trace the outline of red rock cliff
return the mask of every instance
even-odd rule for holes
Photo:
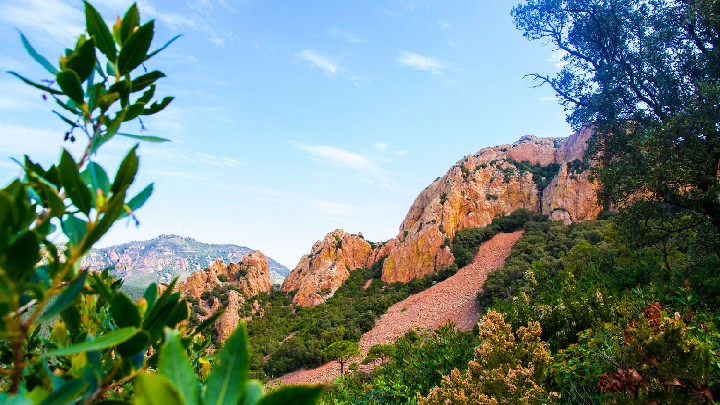
[[[203,271],[193,273],[183,282],[178,283],[177,289],[199,301],[199,306],[206,312],[208,316],[220,308],[220,302],[213,297],[203,300],[202,296],[204,292],[213,290],[218,287],[233,286],[238,288],[239,292],[232,289],[227,292],[228,301],[225,307],[225,311],[215,323],[215,328],[221,341],[225,340],[237,326],[240,319],[238,313],[245,300],[262,292],[270,292],[272,288],[267,258],[262,252],[254,251],[245,255],[239,263],[225,264],[222,260],[218,260]]]
[[[297,291],[293,300],[294,303],[305,306],[315,306],[330,298],[349,276],[351,271],[368,265],[373,255],[373,250],[370,244],[360,236],[347,233],[340,228],[327,234],[322,241],[316,242],[313,246],[310,254],[303,256],[298,264],[289,274],[280,288],[285,292]]]
[[[486,148],[457,162],[445,175],[431,184],[418,195],[401,225],[397,237],[372,249],[370,244],[361,238],[336,229],[314,245],[310,254],[302,258],[296,268],[290,273],[282,287],[285,292],[297,291],[294,302],[300,305],[316,306],[329,298],[348,277],[350,271],[372,264],[384,257],[382,280],[386,282],[407,282],[452,264],[454,259],[448,245],[454,238],[457,231],[465,228],[486,226],[495,218],[523,208],[549,215],[551,219],[572,222],[596,218],[602,208],[596,204],[595,194],[597,187],[589,178],[589,164],[581,162],[591,131],[583,130],[567,138],[540,138],[526,135],[513,144]],[[531,172],[524,170],[522,162],[542,166],[557,165],[559,169],[552,179],[545,179],[546,188],[540,190]]]
[[[444,175],[419,194],[400,227],[396,245],[384,262],[382,280],[388,282],[406,282],[447,266],[455,259],[446,244],[452,241],[457,231],[464,228],[486,226],[495,218],[521,208],[540,211],[554,219],[570,222],[596,218],[601,210],[595,199],[596,185],[589,181],[588,165],[583,165],[575,159],[582,159],[590,134],[590,130],[583,130],[567,138],[539,138],[527,135],[514,144],[486,148],[461,160]],[[523,162],[545,166],[555,163],[560,165],[559,172],[544,190],[539,190],[530,172],[521,170],[516,162]]]

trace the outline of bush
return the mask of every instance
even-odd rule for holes
[[[440,387],[432,390],[427,397],[420,400],[418,404],[491,403],[510,403],[514,404],[551,403],[557,402],[559,395],[554,392],[549,392],[544,388],[547,369],[552,360],[547,344],[540,339],[541,331],[539,323],[530,323],[514,332],[509,324],[505,322],[501,314],[491,310],[480,322],[480,344],[475,350],[475,359],[469,362],[466,374],[454,369],[450,375],[444,376]]]
[[[478,250],[481,243],[491,238],[499,232],[514,232],[524,227],[527,222],[532,221],[546,221],[546,218],[540,214],[535,214],[525,209],[518,209],[507,215],[495,218],[490,225],[483,228],[466,228],[458,231],[455,235],[451,248],[457,267],[461,268],[472,262]]]
[[[175,280],[161,292],[155,284],[149,285],[137,303],[119,289],[123,282],[104,272],[91,272],[80,267],[82,259],[115,222],[126,216],[138,223],[135,213],[153,193],[151,184],[132,197],[127,194],[138,171],[137,145],[126,154],[113,178],[94,160],[102,146],[118,135],[142,141],[163,142],[164,138],[126,134],[119,131],[124,122],[162,111],[172,100],[171,96],[152,104],[157,80],[166,75],[158,71],[147,72],[144,65],[159,51],[149,52],[154,34],[154,21],[142,24],[135,4],[109,28],[92,5],[85,3],[86,31],[60,59],[59,68],[37,53],[22,33],[21,40],[28,53],[53,77],[38,84],[16,73],[10,73],[53,98],[63,111],[55,113],[70,127],[64,139],[74,143],[76,131],[89,142],[78,160],[64,149],[58,164],[45,168],[25,156],[23,164],[24,178],[15,180],[0,191],[0,376],[0,403],[63,403],[126,402],[149,403],[160,398],[168,403],[200,404],[221,401],[228,403],[285,403],[283,399],[291,395],[299,403],[316,403],[321,391],[314,387],[290,387],[265,396],[261,384],[247,380],[249,361],[244,326],[240,326],[228,339],[210,367],[210,360],[204,356],[210,341],[200,334],[215,318],[201,323],[191,331],[178,326],[188,319],[188,303],[174,290]],[[69,240],[63,248],[52,244],[57,230]],[[233,379],[233,389],[227,389],[226,380]]]

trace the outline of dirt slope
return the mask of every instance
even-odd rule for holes
[[[512,247],[523,232],[514,233],[499,234],[483,244],[473,262],[459,270],[456,274],[426,290],[397,303],[389,308],[387,313],[380,318],[373,329],[365,333],[360,339],[360,348],[364,354],[374,345],[384,343],[392,343],[407,332],[417,328],[422,329],[434,330],[451,320],[460,330],[471,330],[479,319],[480,311],[475,299],[489,272],[502,265],[509,254]],[[276,382],[283,384],[313,384],[330,382],[339,376],[339,369],[337,363],[331,362],[314,369],[298,371],[281,376]]]

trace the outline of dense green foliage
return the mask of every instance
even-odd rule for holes
[[[253,376],[263,379],[273,378],[297,369],[317,366],[333,359],[322,353],[327,347],[340,340],[359,342],[361,335],[372,328],[376,321],[390,306],[414,293],[419,292],[448,277],[458,271],[454,266],[408,283],[384,283],[380,280],[382,260],[369,269],[360,269],[352,271],[347,281],[324,303],[314,307],[291,306],[291,297],[277,290],[269,295],[261,294],[256,297],[262,311],[262,316],[257,316],[248,322],[248,331],[251,337],[252,361]],[[240,315],[251,316],[253,300],[245,303]],[[224,298],[221,291],[217,296],[221,303]]]
[[[560,168],[560,164],[554,163],[544,166],[539,163],[532,164],[527,161],[521,161],[519,162],[508,158],[508,163],[510,163],[517,167],[521,174],[525,172],[528,172],[532,174],[533,180],[541,194],[544,189],[549,185],[552,180],[558,173]]]
[[[573,246],[581,242],[596,244],[602,241],[602,231],[606,225],[605,222],[584,222],[566,226],[560,223],[548,221],[533,221],[525,224],[525,233],[513,248],[504,266],[489,274],[481,292],[478,297],[480,304],[487,307],[493,303],[495,299],[502,299],[517,295],[520,287],[526,283],[523,278],[526,272],[534,266],[539,267],[556,274],[563,269],[564,263],[561,259]]]
[[[287,387],[266,395],[260,382],[247,379],[250,364],[245,328],[240,326],[212,359],[205,356],[211,340],[199,334],[212,323],[205,322],[190,330],[180,325],[190,316],[187,302],[174,288],[175,281],[161,290],[153,282],[136,302],[119,289],[123,282],[104,272],[91,272],[80,267],[82,259],[115,222],[128,216],[137,222],[134,214],[152,194],[152,184],[130,199],[127,193],[138,171],[137,145],[126,154],[112,179],[95,159],[102,146],[118,135],[142,141],[163,142],[164,138],[119,133],[122,124],[143,115],[152,115],[164,109],[171,102],[172,96],[151,104],[158,79],[166,76],[160,71],[136,71],[163,48],[150,52],[154,32],[154,20],[141,25],[139,11],[134,4],[110,28],[91,5],[85,2],[86,33],[60,59],[58,68],[36,52],[22,33],[20,38],[26,50],[54,79],[37,84],[12,71],[17,78],[51,96],[64,111],[55,113],[70,127],[64,141],[76,142],[76,132],[88,141],[79,159],[63,148],[58,164],[44,168],[26,156],[20,165],[25,175],[0,190],[0,403],[25,404],[111,403],[224,404],[287,404],[290,397],[297,404],[316,403],[322,389],[315,387]],[[52,241],[59,232],[67,238],[67,243],[58,247]]]
[[[322,355],[327,359],[337,361],[340,367],[340,374],[344,376],[345,370],[345,366],[352,358],[360,355],[361,353],[357,342],[345,340],[341,340],[332,343],[322,351]]]
[[[588,154],[602,164],[594,168],[603,187],[598,196],[607,204],[627,204],[640,198],[651,204],[667,204],[679,212],[688,211],[710,220],[716,228],[720,227],[720,213],[718,167],[720,160],[720,38],[720,4],[714,0],[661,0],[645,1],[623,0],[529,0],[513,9],[516,26],[530,39],[546,41],[563,52],[565,65],[555,77],[535,75],[538,80],[553,87],[562,103],[570,113],[567,120],[576,127],[592,126],[595,131]]]
[[[443,375],[448,374],[452,369],[464,367],[473,355],[473,348],[478,344],[477,333],[457,331],[452,325],[446,325],[431,333],[421,333],[411,332],[397,341],[390,353],[390,362],[378,366],[369,375],[358,371],[338,381],[328,389],[322,400],[326,404],[366,404],[371,403],[394,404],[414,404],[418,393],[425,395],[434,387],[439,385]]]
[[[505,216],[499,217],[493,220],[491,224],[485,227],[477,228],[467,228],[459,230],[455,236],[451,246],[451,250],[455,258],[455,263],[459,269],[470,263],[478,252],[480,244],[500,232],[512,232],[521,229],[526,222],[532,220],[539,221],[543,220],[542,215],[536,214],[524,209],[519,209]]]
[[[531,392],[562,403],[634,403],[652,400],[662,403],[706,403],[720,394],[720,304],[717,298],[720,294],[720,244],[711,224],[706,224],[704,233],[694,228],[674,234],[670,244],[638,245],[624,227],[623,215],[617,215],[613,221],[591,221],[569,225],[543,220],[526,222],[524,234],[514,247],[506,264],[489,275],[479,301],[496,312],[505,320],[492,320],[520,333],[515,339],[520,343],[522,328],[537,323],[531,329],[550,350],[544,371],[533,376]],[[376,401],[392,403],[415,403],[415,393],[425,396],[433,386],[440,386],[440,380],[421,377],[421,382],[402,372],[404,364],[412,364],[412,376],[423,376],[421,370],[442,369],[447,379],[427,403],[449,398],[458,403],[475,403],[481,398],[521,398],[522,392],[507,390],[520,383],[512,379],[522,374],[501,372],[499,366],[513,364],[508,351],[503,361],[504,338],[484,339],[481,360],[493,353],[500,357],[492,364],[476,360],[466,372],[466,365],[454,366],[462,371],[453,375],[439,364],[444,357],[442,350],[406,352],[400,351],[401,341],[393,349],[382,348],[395,359],[370,374],[356,372],[336,382],[324,399],[326,403],[364,403]],[[471,360],[472,350],[466,349],[465,361]],[[457,339],[454,346],[462,346]]]

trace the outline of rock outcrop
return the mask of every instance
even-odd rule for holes
[[[589,165],[582,160],[591,131],[583,130],[567,138],[539,138],[527,135],[514,144],[487,148],[462,159],[445,174],[420,193],[400,227],[396,245],[384,262],[382,280],[388,282],[406,282],[451,264],[454,258],[447,245],[453,240],[456,232],[462,228],[486,226],[495,218],[521,208],[544,213],[553,219],[571,222],[596,218],[601,210],[595,199],[596,186],[589,178]],[[555,165],[559,168],[548,185],[542,189],[538,186],[546,183],[546,179],[539,178],[528,170],[529,166],[545,167]]]
[[[602,209],[596,202],[597,185],[590,180],[590,165],[582,160],[592,130],[584,129],[567,138],[541,138],[526,135],[513,144],[486,148],[457,162],[444,176],[437,179],[418,195],[401,225],[397,237],[373,247],[362,238],[336,230],[314,245],[310,254],[302,258],[297,266],[287,277],[282,287],[285,292],[297,291],[294,302],[300,305],[318,305],[330,297],[355,268],[371,265],[383,258],[382,280],[386,282],[406,282],[451,265],[455,259],[449,247],[457,231],[465,228],[487,226],[494,219],[522,208],[549,215],[551,219],[569,222],[595,219]]]
[[[239,312],[243,303],[248,299],[262,292],[269,293],[272,289],[267,257],[262,252],[254,251],[243,256],[241,262],[226,264],[221,260],[217,260],[205,270],[193,273],[183,282],[178,283],[177,289],[193,299],[205,315],[203,319],[222,307],[226,310],[217,320],[214,325],[220,340],[224,341],[236,327],[240,319]],[[226,302],[221,302],[212,292],[226,290]],[[209,297],[204,294],[211,293]]]
[[[282,285],[281,290],[285,292],[297,291],[292,302],[304,306],[314,306],[324,302],[332,296],[335,292],[350,275],[350,271],[370,265],[375,257],[373,249],[370,243],[360,236],[347,233],[340,228],[327,234],[322,241],[317,241],[313,246],[309,255],[303,256],[298,264],[290,273]]]

